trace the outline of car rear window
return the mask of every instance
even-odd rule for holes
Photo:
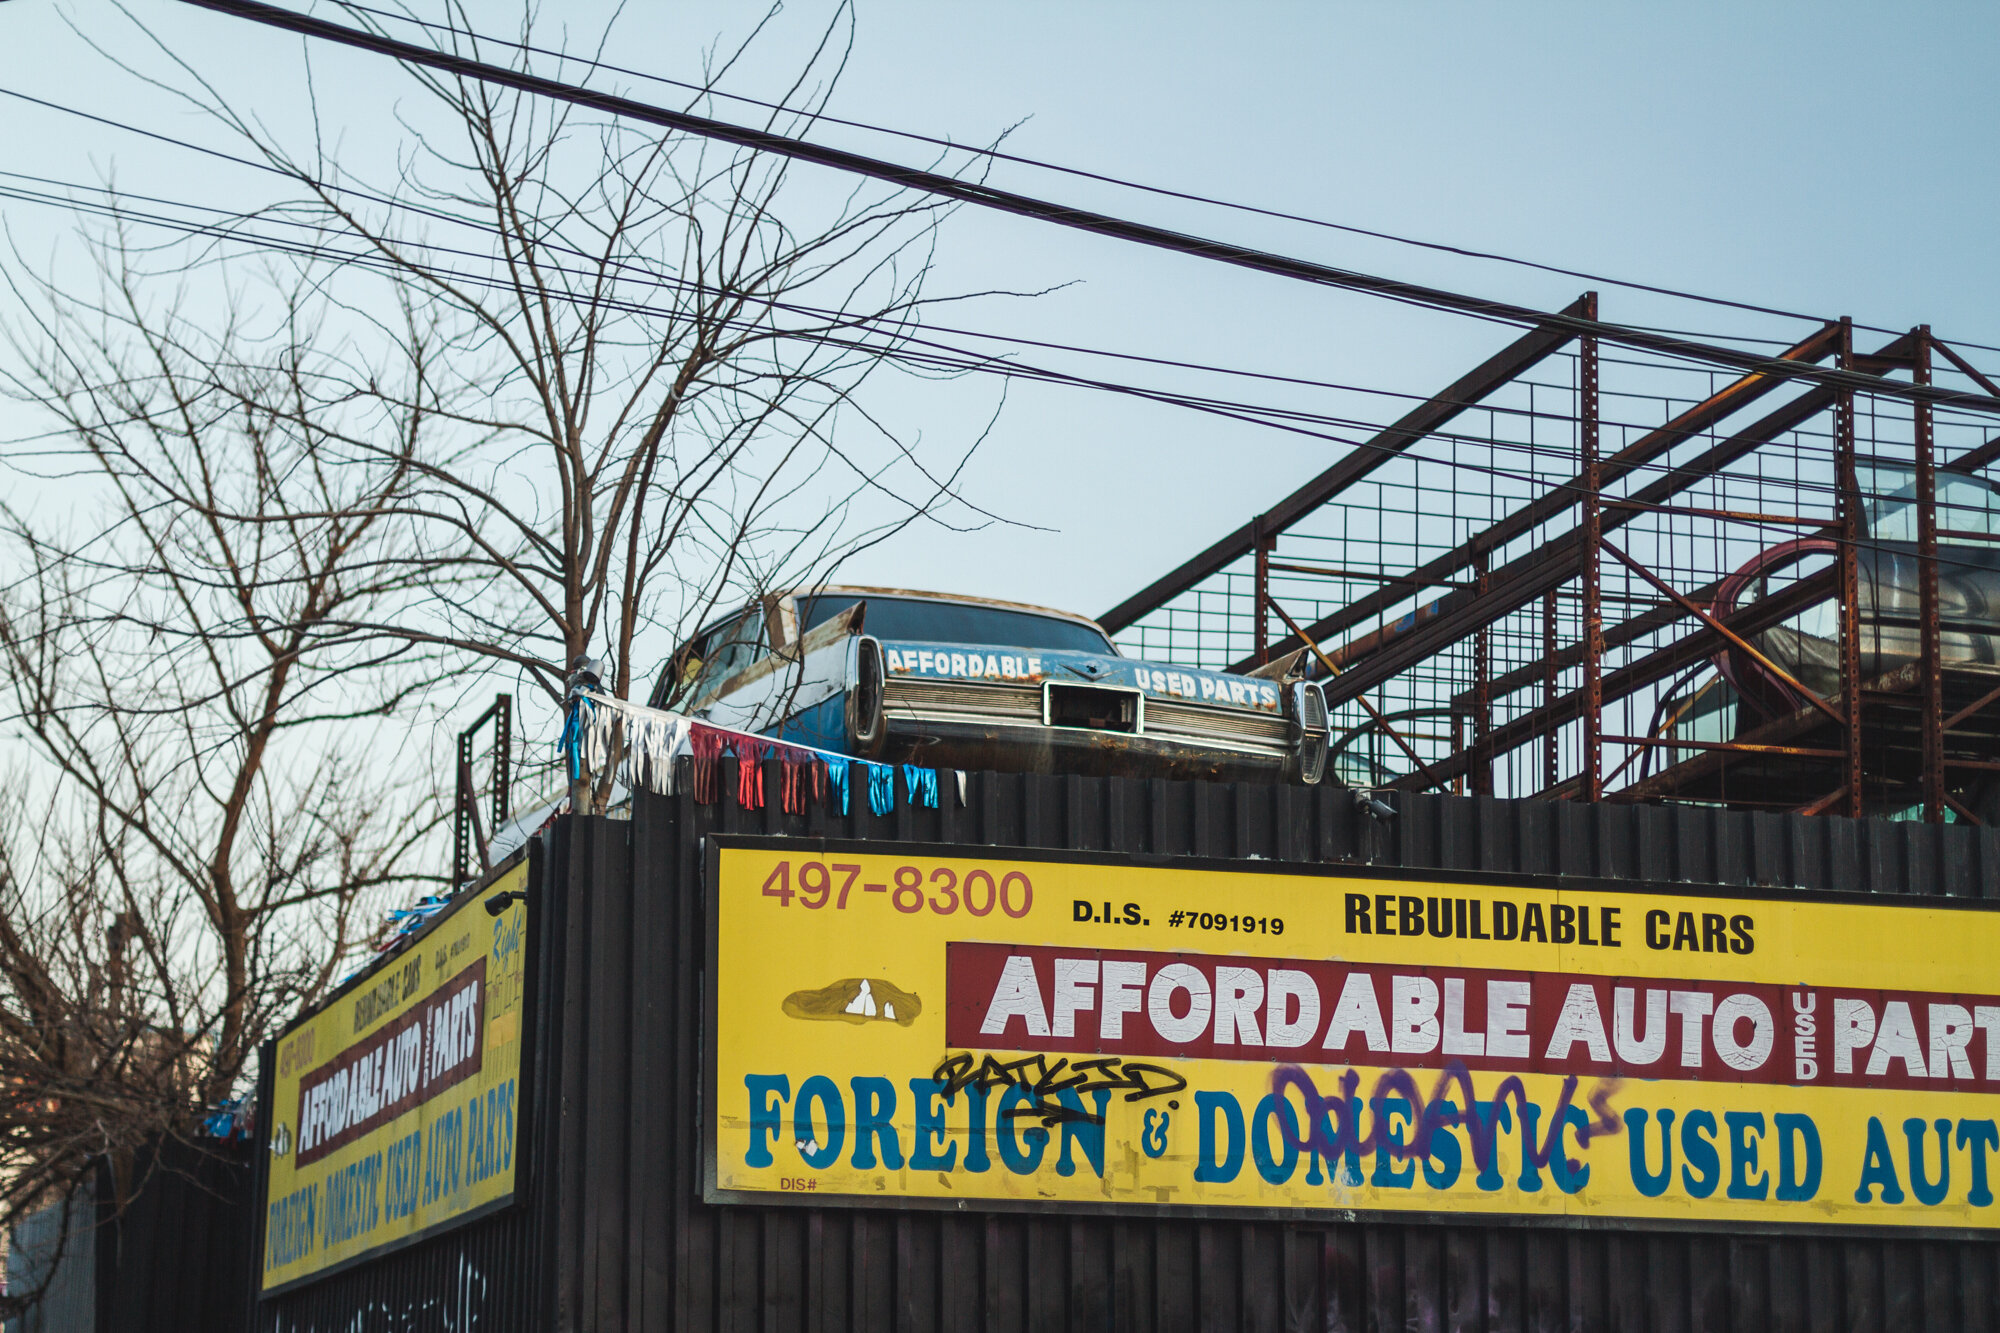
[[[1861,492],[1870,499],[1864,506],[1863,521],[1869,536],[1885,541],[1917,542],[1916,474],[1913,467],[1894,464],[1864,464],[1857,468]],[[1942,472],[1935,481],[1938,527],[1961,532],[2000,536],[2000,491],[1985,479]]]
[[[864,630],[874,638],[1003,647],[1022,647],[1116,655],[1116,650],[1099,631],[1079,623],[1029,612],[979,605],[868,595]],[[798,598],[801,632],[806,632],[864,599],[848,593]]]

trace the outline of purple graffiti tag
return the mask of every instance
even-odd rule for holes
[[[1438,1129],[1466,1125],[1475,1165],[1482,1171],[1490,1166],[1496,1149],[1500,1108],[1510,1095],[1523,1130],[1532,1122],[1525,1086],[1518,1075],[1508,1075],[1495,1090],[1491,1103],[1496,1112],[1482,1117],[1476,1113],[1477,1099],[1471,1074],[1462,1060],[1448,1060],[1427,1099],[1409,1070],[1395,1067],[1379,1074],[1369,1100],[1372,1105],[1391,1093],[1401,1095],[1411,1106],[1416,1129],[1407,1143],[1390,1140],[1384,1118],[1378,1111],[1366,1136],[1360,1130],[1359,1074],[1350,1067],[1340,1077],[1336,1096],[1322,1096],[1312,1076],[1296,1064],[1279,1066],[1272,1074],[1271,1094],[1283,1102],[1289,1090],[1297,1090],[1304,1105],[1308,1129],[1300,1135],[1288,1116],[1277,1117],[1279,1133],[1291,1151],[1311,1150],[1331,1163],[1341,1156],[1385,1152],[1394,1159],[1428,1158],[1431,1135]],[[1537,1144],[1528,1133],[1523,1153],[1536,1168],[1548,1168],[1557,1151],[1578,1084],[1576,1075],[1566,1076],[1543,1143]],[[1624,1127],[1610,1104],[1621,1081],[1601,1078],[1588,1099],[1593,1120],[1573,1131],[1580,1148],[1596,1137],[1621,1133]],[[1465,1110],[1444,1099],[1454,1081],[1461,1087]],[[1563,1164],[1572,1173],[1582,1165],[1564,1153]]]

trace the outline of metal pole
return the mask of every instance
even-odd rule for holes
[[[469,729],[457,737],[456,772],[456,796],[454,816],[454,844],[452,886],[454,891],[469,879],[472,832],[470,825],[475,799],[471,767],[472,733]]]
[[[496,719],[494,759],[494,789],[492,797],[493,827],[496,833],[511,817],[511,694],[499,693],[492,708]]]
[[[1489,744],[1492,721],[1490,630],[1485,626],[1475,632],[1473,648],[1474,690],[1473,742],[1471,757],[1471,787],[1474,795],[1490,797],[1493,793],[1492,753]],[[1489,572],[1489,554],[1482,549],[1475,558],[1476,588],[1482,597],[1488,590]]]
[[[1600,570],[1602,523],[1599,441],[1598,345],[1594,337],[1579,339],[1579,421],[1580,475],[1583,482],[1583,539],[1581,547],[1583,680],[1583,714],[1582,799],[1597,803],[1602,797],[1602,691],[1601,670],[1603,643]],[[1595,292],[1585,295],[1592,320],[1598,304]]]
[[[1559,683],[1557,660],[1557,604],[1555,595],[1552,591],[1543,598],[1543,669],[1542,709],[1549,710],[1556,700]],[[1552,727],[1543,735],[1543,772],[1542,789],[1546,791],[1556,786],[1559,780],[1558,729]]]
[[[1260,514],[1253,522],[1254,555],[1255,659],[1259,667],[1269,663],[1270,554],[1273,543],[1264,533],[1264,517]]]
[[[457,774],[453,837],[453,886],[462,885],[472,877],[475,851],[482,871],[491,868],[488,836],[481,819],[474,769],[475,737],[489,720],[494,722],[493,789],[491,796],[492,831],[496,834],[509,818],[511,809],[511,694],[499,693],[493,704],[456,737]]]
[[[1837,393],[1835,417],[1835,461],[1841,543],[1838,561],[1840,624],[1840,692],[1845,720],[1843,729],[1845,760],[1841,799],[1835,803],[1846,816],[1859,818],[1863,809],[1862,728],[1858,546],[1860,539],[1859,491],[1855,460],[1855,402],[1852,390],[1842,389]],[[1851,318],[1843,317],[1838,365],[1843,369],[1851,368],[1854,359]]]
[[[1943,823],[1945,812],[1943,703],[1933,410],[1928,400],[1916,402],[1914,441],[1916,469],[1920,606],[1921,735],[1922,791],[1925,821]],[[1912,370],[1916,383],[1929,386],[1932,376],[1930,326],[1919,326]]]

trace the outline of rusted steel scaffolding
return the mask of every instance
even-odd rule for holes
[[[1683,801],[1823,813],[2000,823],[2000,488],[1986,471],[2000,455],[2000,417],[1927,396],[1937,386],[2000,398],[1994,380],[1924,326],[1861,349],[1851,320],[1829,323],[1744,371],[1575,336],[1562,321],[1598,319],[1591,292],[1364,440],[1296,492],[1099,618],[1126,646],[1146,654],[1242,671],[1294,652],[1335,707],[1337,773],[1352,785],[1590,801]]]

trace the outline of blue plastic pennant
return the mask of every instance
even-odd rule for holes
[[[585,725],[592,708],[589,698],[578,692],[572,696],[568,713],[558,740],[559,751],[566,757],[570,781],[575,782],[583,776],[583,742]]]
[[[872,812],[878,816],[886,816],[894,807],[895,768],[890,765],[867,762],[869,786],[869,802]]]

